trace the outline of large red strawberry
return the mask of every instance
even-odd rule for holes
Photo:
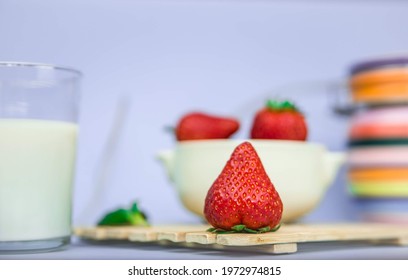
[[[244,142],[236,147],[222,171],[209,190],[205,200],[204,212],[206,220],[217,230],[252,232],[263,232],[275,230],[279,227],[283,209],[283,205],[279,195],[267,174],[259,157],[253,146],[248,142]]]
[[[251,139],[271,139],[294,140],[306,141],[308,131],[306,122],[304,117],[292,103],[287,101],[280,102],[276,101],[268,100],[266,106],[257,112],[254,119],[251,131]]]
[[[212,115],[207,114],[199,112],[193,112],[185,115],[180,119],[175,130],[177,140],[181,141],[186,140],[213,139],[224,139],[228,138],[239,129],[240,124],[236,119],[228,117],[224,117]]]

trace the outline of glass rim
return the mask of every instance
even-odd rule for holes
[[[55,70],[69,72],[78,76],[80,77],[84,76],[82,72],[73,68],[59,65],[44,63],[30,62],[10,61],[0,61],[0,67],[29,67],[41,69]]]

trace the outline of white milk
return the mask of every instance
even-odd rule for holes
[[[70,123],[54,121],[5,119],[0,119],[0,241],[13,241],[36,240],[68,236],[71,234],[71,203],[75,155],[76,151],[77,125]]]

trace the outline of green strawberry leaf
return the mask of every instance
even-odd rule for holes
[[[242,232],[246,227],[245,225],[241,224],[240,225],[236,225],[231,228],[232,230],[238,232]]]
[[[247,228],[246,227],[243,231],[246,233],[261,233],[256,230],[251,229]]]
[[[281,223],[279,223],[279,224],[270,230],[270,232],[274,232],[278,230],[279,230],[280,226],[281,228]]]
[[[111,212],[107,213],[98,223],[99,226],[123,226],[127,225],[140,226],[149,226],[149,224],[146,215],[138,209],[137,203],[133,203],[129,209],[124,209],[120,208]]]
[[[271,229],[268,225],[267,227],[264,227],[257,230],[261,233],[272,231],[271,230]]]
[[[118,209],[114,211],[106,214],[98,223],[98,225],[104,226],[109,225],[124,225],[129,224],[129,220],[131,220],[131,214],[128,210],[124,209]]]
[[[279,111],[286,111],[284,110],[293,111],[298,111],[297,107],[291,102],[287,100],[282,101],[274,100],[267,100],[266,107],[272,110]]]
[[[256,230],[248,228],[244,225],[243,224],[239,224],[232,227],[231,226],[231,230],[227,230],[218,228],[214,228],[214,227],[207,229],[208,232],[210,232],[218,234],[240,233],[261,234],[259,233],[273,232],[277,231],[280,228],[281,224],[279,224],[273,228],[271,229],[269,226],[257,229]]]

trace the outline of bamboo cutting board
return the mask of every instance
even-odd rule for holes
[[[162,245],[170,242],[185,246],[202,248],[202,247],[219,249],[224,250],[233,250],[256,251],[277,254],[297,252],[297,243],[321,242],[358,241],[392,244],[403,246],[408,245],[408,226],[398,225],[376,224],[363,224],[284,224],[278,231],[274,232],[259,234],[236,233],[232,234],[219,234],[207,232],[209,225],[177,225],[142,227],[105,227],[75,228],[74,233],[81,238],[101,241],[106,240],[125,240],[131,242],[158,242]]]

